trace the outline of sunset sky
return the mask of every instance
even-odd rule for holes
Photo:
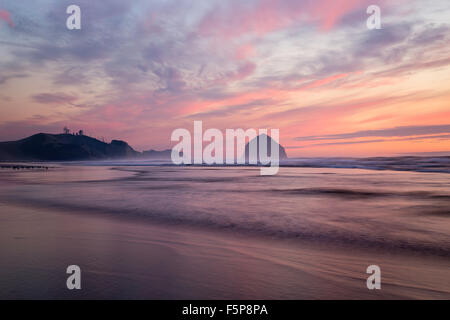
[[[377,156],[450,151],[450,1],[362,0],[132,0],[40,0],[32,1],[0,0],[0,141],[16,140],[38,132],[60,133],[65,126],[99,138],[124,140],[137,150],[171,148],[170,134],[176,128],[193,129],[193,120],[203,120],[203,128],[279,128],[281,141],[290,156]],[[80,5],[82,30],[66,29],[66,8],[72,4]],[[381,8],[382,30],[369,30],[366,25],[368,6],[373,4]]]

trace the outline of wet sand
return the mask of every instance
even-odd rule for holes
[[[31,208],[1,205],[1,225],[0,298],[5,299],[250,299],[428,299],[450,299],[449,260],[432,257],[387,255],[359,252],[339,252],[327,247],[301,245],[284,240],[226,235],[202,231],[197,229],[136,223],[113,218],[99,217],[74,213],[46,212]],[[370,290],[366,289],[366,267],[375,262],[382,268],[382,290]],[[66,290],[66,267],[73,264],[79,265],[82,271],[82,290]]]

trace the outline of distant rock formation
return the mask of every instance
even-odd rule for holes
[[[247,143],[245,147],[245,162],[249,164],[249,154],[250,144],[252,143],[256,143],[258,147],[257,148],[257,160],[259,163],[259,139],[262,137],[266,136],[267,142],[267,153],[270,157],[271,151],[272,141],[278,146],[279,150],[279,160],[289,159],[288,158],[284,147],[280,145],[274,140],[271,137],[264,134],[261,134]]]
[[[125,158],[134,158],[140,156],[140,153],[131,148],[126,142],[118,140],[114,140],[110,143],[106,143],[85,135],[59,134],[53,134],[39,133],[24,139],[16,141],[4,142],[0,142],[0,160],[30,160],[53,161],[93,160]]]

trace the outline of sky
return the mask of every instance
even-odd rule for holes
[[[0,0],[0,141],[15,140],[40,132],[61,133],[64,126],[107,141],[114,139],[126,140],[135,150],[164,149],[174,146],[170,139],[172,131],[178,128],[193,130],[193,120],[202,120],[204,128],[233,129],[280,129],[280,141],[290,157],[341,156],[381,156],[450,151],[450,0],[400,0],[158,0],[38,0],[32,1]],[[73,3],[81,7],[81,30],[68,30],[66,8]],[[365,12],[370,4],[381,8],[381,29],[368,29],[366,22],[370,15]]]

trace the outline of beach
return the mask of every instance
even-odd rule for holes
[[[441,173],[409,172],[327,168],[281,168],[278,176],[260,177],[258,168],[244,167],[194,167],[115,165],[54,165],[47,170],[0,170],[0,299],[328,299],[450,299],[450,209],[449,175]],[[82,290],[66,289],[66,267],[77,264],[82,269]],[[381,270],[381,290],[368,290],[366,268],[377,264]]]

